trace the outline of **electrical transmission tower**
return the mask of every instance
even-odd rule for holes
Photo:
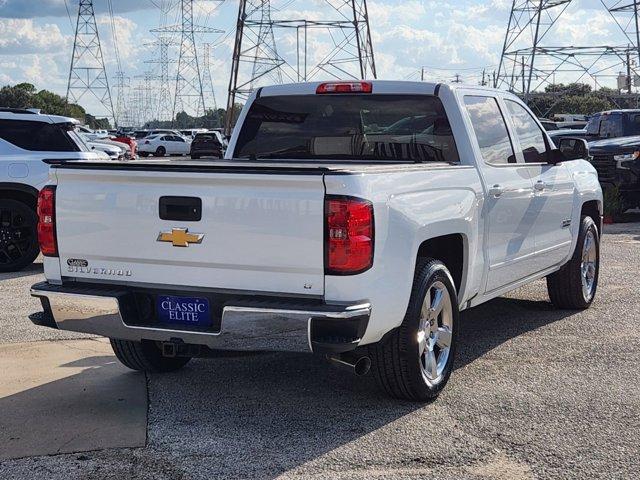
[[[172,115],[174,120],[176,113],[183,111],[195,116],[202,116],[207,108],[204,97],[201,68],[196,47],[196,34],[212,33],[225,33],[220,30],[194,24],[194,0],[180,0],[181,18],[181,24],[153,30],[159,33],[178,33],[180,37],[180,51],[177,66],[175,93]]]
[[[173,45],[178,45],[172,39],[166,36],[160,36],[156,42],[146,44],[146,46],[152,46],[157,47],[158,54],[157,58],[144,61],[148,64],[155,64],[159,65],[159,73],[157,77],[158,90],[157,91],[157,120],[165,121],[172,120],[172,116],[174,104],[174,97],[172,93],[171,82],[169,71],[169,65],[176,62],[169,58],[169,48]]]
[[[105,110],[109,118],[116,123],[116,119],[103,57],[92,0],[79,0],[79,5],[73,50],[66,97],[68,102],[77,103],[88,94],[96,98]]]
[[[638,11],[640,4],[639,0],[600,0],[603,9],[610,14],[620,28],[620,44],[608,45],[564,46],[553,43],[553,28],[564,13],[571,6],[580,4],[580,0],[514,0],[502,52],[498,73],[494,82],[494,86],[507,89],[522,95],[526,98],[547,86],[561,81],[591,83],[597,88],[601,88],[603,79],[617,79],[620,70],[626,70],[626,91],[632,93],[632,78],[637,77],[637,70],[640,66],[640,32],[638,22]]]
[[[115,74],[116,82],[116,102],[115,117],[117,121],[117,126],[133,126],[132,121],[130,113],[131,113],[126,101],[129,93],[130,83],[130,78],[121,71],[120,70]]]
[[[212,43],[205,43],[202,45],[203,49],[203,92],[205,103],[210,109],[215,110],[217,109],[217,103],[216,101],[213,83],[213,76],[211,71]]]
[[[229,133],[234,122],[233,107],[239,101],[245,101],[254,89],[268,83],[299,82],[322,78],[337,79],[355,79],[376,78],[376,70],[370,31],[366,0],[324,0],[318,3],[324,6],[323,13],[326,18],[317,19],[275,19],[270,0],[240,0],[236,28],[236,33],[228,93],[226,129]],[[296,43],[295,58],[286,59],[277,49],[276,30],[284,30],[295,33]],[[316,57],[316,48],[321,40],[331,43],[331,49],[323,57]]]

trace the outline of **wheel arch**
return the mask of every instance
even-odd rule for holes
[[[463,298],[462,292],[466,286],[465,275],[467,271],[468,259],[468,239],[466,235],[462,233],[451,233],[426,239],[419,245],[415,261],[414,270],[422,259],[429,258],[433,258],[441,261],[451,273],[459,299]]]
[[[19,201],[27,205],[31,208],[35,210],[37,205],[38,191],[37,189],[29,185],[11,182],[0,182],[0,199],[9,199]]]
[[[602,225],[603,203],[598,200],[590,200],[583,203],[581,210],[581,216],[587,215],[591,217],[596,224],[598,230],[598,234],[601,235],[602,233]]]

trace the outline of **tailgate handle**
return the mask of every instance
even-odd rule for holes
[[[159,201],[159,215],[161,220],[184,221],[200,221],[202,217],[202,199],[195,197],[162,196]]]

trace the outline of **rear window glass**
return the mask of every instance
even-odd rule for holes
[[[240,132],[234,156],[241,158],[261,159],[386,161],[459,163],[459,157],[451,128],[442,104],[437,97],[424,95],[310,95],[306,96],[276,96],[259,98],[252,104]]]
[[[197,134],[194,138],[194,140],[204,140],[218,142],[218,140],[215,134]]]
[[[0,120],[0,138],[20,148],[30,151],[53,151],[60,152],[79,151],[80,147],[69,137],[65,128],[60,125],[34,121]]]

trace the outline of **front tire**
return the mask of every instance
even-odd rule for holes
[[[114,339],[110,339],[111,346],[116,356],[121,363],[132,370],[156,373],[169,372],[178,370],[187,364],[192,359],[189,357],[164,357],[160,349],[154,341],[144,340],[140,342]]]
[[[372,367],[377,383],[391,396],[396,398],[422,402],[436,398],[449,380],[453,367],[457,337],[457,326],[459,314],[456,291],[449,271],[443,263],[434,259],[426,259],[418,264],[407,312],[401,326],[397,329],[384,341],[370,347],[370,355],[372,359]]]
[[[19,201],[8,199],[0,199],[0,272],[14,272],[22,269],[31,264],[37,257],[39,253],[39,247],[37,237],[37,216],[33,208]]]
[[[595,297],[598,284],[600,257],[600,238],[594,219],[585,215],[582,219],[576,248],[570,261],[559,270],[547,277],[547,287],[551,302],[559,309],[582,310],[589,308]]]

